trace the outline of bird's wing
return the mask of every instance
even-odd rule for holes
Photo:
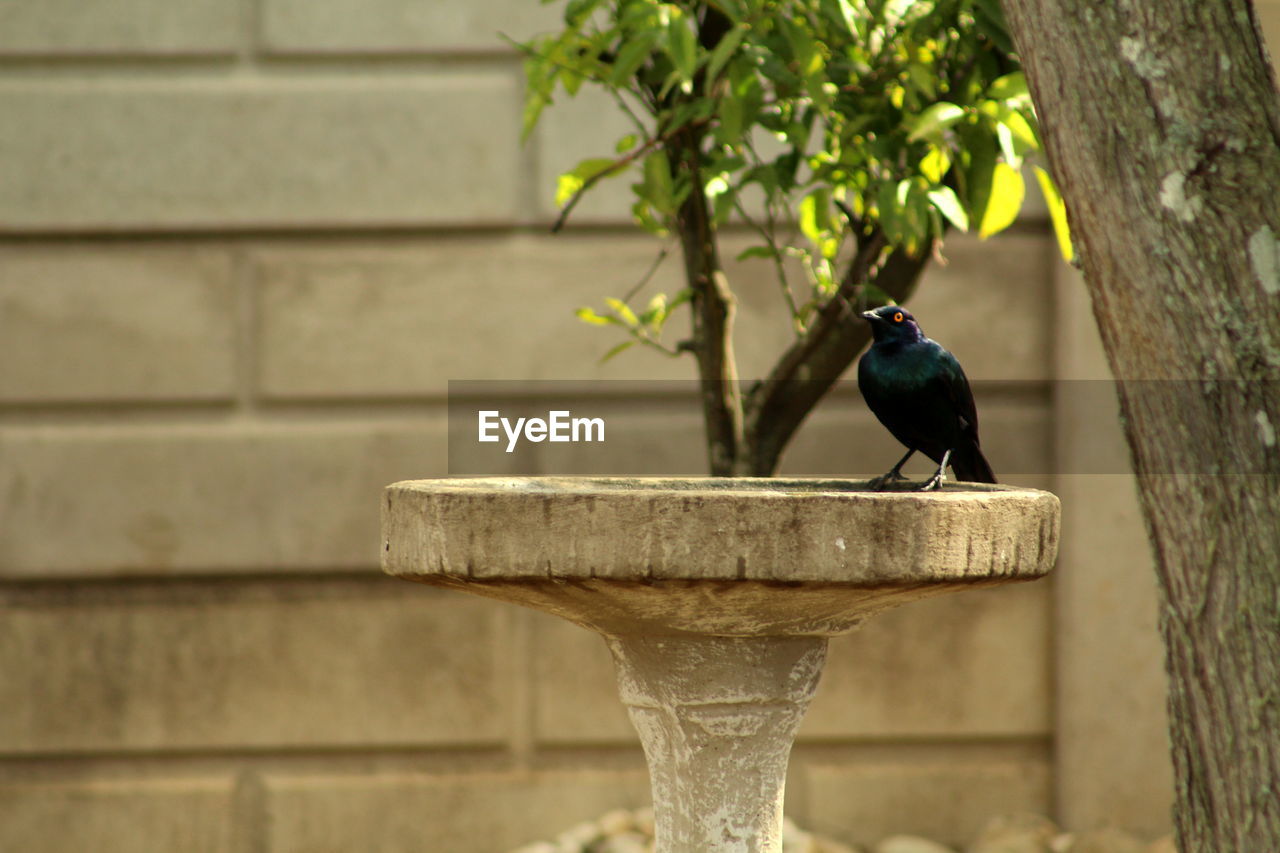
[[[961,432],[977,441],[978,422],[974,398],[965,374],[958,361],[949,351],[943,349],[941,353],[941,361],[943,369],[939,372],[938,379],[946,396],[960,420]]]

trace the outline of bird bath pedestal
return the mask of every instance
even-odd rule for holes
[[[383,509],[384,570],[398,577],[519,603],[558,615],[603,635],[616,661],[620,694],[640,735],[650,770],[659,853],[778,853],[781,849],[783,789],[790,747],[821,673],[828,637],[851,630],[873,613],[938,593],[1039,578],[1050,570],[1058,547],[1059,502],[1050,493],[996,486],[953,486],[938,492],[867,492],[861,482],[763,479],[493,478],[409,481],[387,487]]]

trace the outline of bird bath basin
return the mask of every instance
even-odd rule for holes
[[[1059,503],[1049,492],[968,484],[930,492],[870,492],[855,481],[734,478],[487,478],[409,481],[388,486],[383,507],[384,571],[401,578],[497,598],[553,613],[604,635],[616,663],[620,694],[640,735],[651,772],[658,853],[776,853],[781,849],[783,785],[791,744],[821,674],[828,637],[853,629],[865,618],[893,606],[944,592],[1035,579],[1049,572],[1057,555]]]

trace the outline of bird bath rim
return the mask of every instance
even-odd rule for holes
[[[1050,493],[1000,485],[956,484],[935,492],[868,491],[864,480],[761,478],[484,477],[399,482],[387,487],[384,508],[383,570],[401,578],[475,593],[548,611],[606,635],[827,636],[851,630],[869,615],[911,600],[964,588],[1036,579],[1049,572],[1057,552],[1058,499]]]
[[[389,489],[408,484],[430,484],[431,488],[466,491],[485,488],[519,490],[535,493],[553,493],[574,494],[601,492],[685,493],[689,492],[785,494],[796,497],[830,494],[855,494],[867,496],[881,496],[897,494],[915,494],[923,497],[974,492],[1035,492],[1042,491],[1010,485],[948,481],[938,490],[927,492],[916,491],[923,481],[904,481],[889,484],[884,490],[874,491],[869,488],[871,480],[807,477],[725,477],[705,475],[679,476],[500,476],[483,475],[403,480],[389,485]]]

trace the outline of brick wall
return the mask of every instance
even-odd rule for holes
[[[627,228],[623,182],[583,204],[568,234],[548,236],[554,173],[613,141],[609,113],[588,99],[554,110],[528,146],[517,145],[522,68],[493,32],[522,37],[550,21],[554,10],[526,0],[190,0],[41,1],[0,4],[0,667],[0,849],[43,851],[444,851],[498,853],[614,807],[648,802],[642,755],[615,695],[604,644],[578,628],[535,613],[381,578],[376,568],[378,490],[393,479],[445,475],[447,379],[688,378],[690,365],[635,353],[598,365],[613,337],[573,321],[571,309],[626,290],[648,267],[657,245]],[[997,472],[1069,495],[1062,569],[1056,582],[919,603],[838,641],[793,760],[788,810],[806,825],[859,842],[902,830],[962,841],[992,814],[1028,809],[1153,832],[1163,828],[1168,800],[1153,593],[1130,483],[1052,477],[1085,452],[1053,426],[1071,418],[1056,400],[1052,379],[1091,374],[1100,364],[1079,284],[1063,275],[1043,221],[1035,215],[992,244],[957,237],[914,303],[929,332],[959,353],[980,387],[984,437]],[[673,401],[598,400],[616,426],[609,449],[618,472],[698,473],[704,469],[698,419]],[[785,462],[791,474],[877,474],[897,455],[851,389],[841,389],[811,418]],[[788,338],[766,270],[746,265],[732,272],[742,300],[743,374],[758,375]],[[1112,546],[1101,560],[1084,531],[1102,529]],[[668,261],[654,285],[674,289],[676,263]]]

